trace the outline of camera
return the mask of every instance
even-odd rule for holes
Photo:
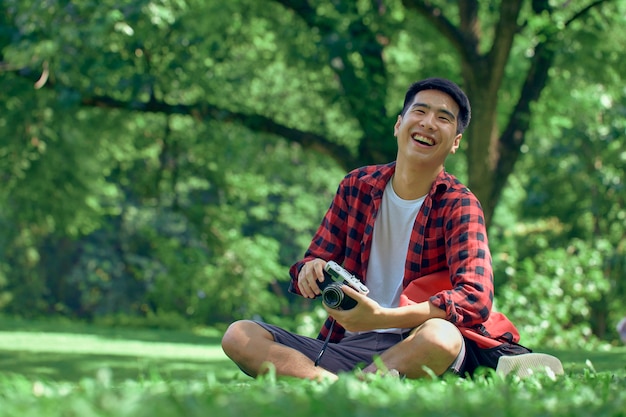
[[[345,294],[341,289],[342,285],[348,285],[363,294],[367,294],[369,290],[361,281],[342,267],[333,261],[328,261],[324,268],[324,281],[318,284],[322,292],[322,298],[324,303],[330,308],[337,309],[348,310],[356,306],[357,301]]]

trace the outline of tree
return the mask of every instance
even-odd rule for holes
[[[397,146],[391,132],[407,86],[417,78],[436,75],[452,78],[465,88],[473,102],[474,118],[462,144],[464,158],[450,157],[447,168],[467,181],[483,203],[489,223],[504,199],[507,219],[534,222],[518,210],[530,206],[519,198],[533,178],[526,171],[539,168],[534,150],[545,149],[545,141],[566,141],[564,126],[576,133],[566,122],[576,116],[582,126],[603,115],[592,96],[587,102],[566,93],[571,87],[579,91],[614,91],[615,101],[621,103],[624,63],[624,0],[523,1],[279,0],[254,1],[146,0],[59,1],[5,0],[0,18],[0,100],[6,107],[0,115],[0,220],[4,232],[0,237],[0,287],[1,304],[38,312],[67,308],[85,315],[125,308],[139,310],[162,308],[182,314],[206,308],[204,293],[223,308],[221,318],[244,306],[252,313],[272,304],[255,295],[265,287],[276,288],[275,277],[285,277],[285,266],[301,253],[318,222],[342,173],[359,165],[394,160]],[[253,271],[260,285],[248,288],[237,278]],[[580,190],[572,186],[565,201],[578,201]],[[589,230],[585,219],[577,230]],[[576,222],[563,214],[560,222]],[[558,237],[568,244],[573,235]],[[604,221],[597,230],[609,230]],[[496,240],[502,223],[496,222]],[[551,184],[542,180],[535,188]]]
[[[122,9],[113,9],[102,16],[101,8],[95,9],[99,30],[113,31],[107,46],[79,22],[94,6],[69,5],[65,9],[79,28],[70,38],[62,35],[55,40],[63,49],[80,40],[74,52],[90,55],[80,35],[84,30],[95,45],[116,49],[93,62],[119,72],[125,85],[98,85],[99,75],[85,90],[74,77],[57,77],[61,62],[40,48],[34,60],[43,66],[49,84],[79,94],[81,105],[191,115],[204,120],[236,121],[256,132],[269,132],[306,147],[333,155],[346,170],[362,164],[387,162],[395,157],[395,145],[389,134],[398,110],[398,93],[389,93],[411,78],[437,73],[459,80],[473,102],[473,120],[465,135],[468,185],[482,201],[489,224],[507,181],[524,146],[532,117],[532,104],[540,98],[559,53],[568,44],[572,53],[590,53],[582,45],[575,51],[570,46],[581,35],[601,38],[602,33],[623,22],[624,2],[596,0],[556,3],[546,0],[518,0],[484,3],[475,0],[459,2],[402,0],[405,9],[396,1],[345,1],[277,0],[264,3],[230,2],[228,6],[192,2],[167,2],[158,9],[147,2],[132,2]],[[231,60],[240,58],[241,69],[222,75],[224,82],[251,85],[241,80],[244,72],[254,74],[259,83],[267,82],[269,73],[247,67],[253,62],[287,70],[282,77],[294,77],[278,88],[271,86],[253,98],[266,104],[252,106],[236,98],[225,102],[212,94],[213,84],[201,75],[203,66],[215,75],[232,66]],[[289,114],[266,103],[273,98],[272,89],[279,95],[291,94],[308,87],[324,104],[315,106],[307,103],[308,111],[320,111],[326,106],[327,115],[316,118],[321,127],[297,121],[301,113]],[[431,59],[436,50],[449,66],[428,64],[410,71],[402,70],[394,60],[394,51],[405,38],[421,44],[413,59]],[[341,137],[332,124],[337,117],[350,117],[359,131]],[[177,71],[174,83],[192,99],[169,96],[168,72]],[[199,27],[198,16],[216,16],[210,31]],[[18,66],[20,73],[40,74],[32,61]],[[232,37],[254,44],[255,50],[234,45]],[[144,19],[149,16],[157,30],[155,38],[144,37],[155,30]],[[426,22],[430,27],[405,25],[411,21]],[[82,68],[87,76],[95,69],[93,64]],[[190,91],[199,88],[208,94],[201,96]],[[233,95],[242,95],[242,89],[232,88]],[[307,70],[315,76],[303,75],[296,70]],[[228,29],[223,21],[233,23]]]
[[[582,2],[564,2],[557,6],[548,0],[527,2],[519,0],[483,3],[476,1],[446,2],[403,0],[404,7],[424,17],[457,53],[462,83],[473,105],[473,120],[467,132],[467,160],[469,185],[482,202],[489,223],[504,188],[524,145],[532,116],[532,103],[538,100],[549,79],[549,74],[559,50],[576,35],[573,26],[582,20],[599,25],[599,29],[610,25],[610,13],[616,10],[605,0]],[[305,21],[309,28],[318,30],[325,42],[320,42],[328,52],[327,58],[347,96],[348,105],[363,130],[357,158],[346,162],[347,166],[372,162],[381,162],[393,157],[395,150],[380,146],[380,138],[386,136],[386,127],[390,125],[382,91],[389,85],[384,52],[389,35],[383,25],[367,24],[368,21],[379,22],[389,11],[381,1],[372,2],[368,14],[359,11],[358,3],[336,2],[334,7],[341,17],[352,16],[345,31],[340,32],[340,17],[333,19],[319,13],[313,3],[305,0],[279,0],[281,4],[292,10]],[[508,96],[515,97],[508,118],[502,124],[500,106],[507,108],[512,105],[499,99],[506,87]],[[511,53],[525,48],[529,62],[520,68],[519,62],[512,64],[509,59]],[[513,65],[522,73],[514,76],[506,73]],[[360,55],[361,66],[357,67],[351,53]],[[366,104],[360,99],[363,95],[369,98]],[[378,12],[378,19],[371,18]],[[519,91],[511,94],[511,88]]]

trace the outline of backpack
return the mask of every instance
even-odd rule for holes
[[[492,311],[486,321],[481,324],[471,327],[457,326],[464,337],[473,341],[482,349],[486,349],[496,347],[504,343],[517,343],[520,337],[517,329],[504,314]],[[400,299],[400,306],[408,305],[428,301],[431,296],[443,291],[452,290],[449,272],[445,269],[431,274],[420,277],[411,281],[401,294]]]

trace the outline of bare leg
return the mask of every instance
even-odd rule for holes
[[[243,320],[231,324],[222,339],[222,347],[227,356],[247,373],[255,377],[268,371],[268,363],[274,365],[277,375],[283,376],[291,376],[305,379],[318,380],[328,379],[333,380],[338,379],[336,375],[322,368],[314,366],[314,362],[300,352],[274,341],[272,334],[256,323],[251,321]]]
[[[462,347],[462,336],[458,329],[451,323],[442,319],[430,319],[417,328],[403,341],[383,352],[380,358],[388,369],[394,369],[409,378],[419,378],[429,375],[423,368],[424,366],[430,369],[437,375],[442,375],[455,360]],[[364,372],[377,372],[377,366],[373,363],[365,367]]]

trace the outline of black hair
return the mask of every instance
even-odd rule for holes
[[[462,133],[469,124],[471,117],[471,108],[469,100],[464,91],[456,84],[449,80],[441,78],[429,78],[413,83],[409,88],[406,93],[403,106],[402,115],[403,116],[413,101],[418,92],[425,90],[437,90],[448,94],[457,104],[459,108],[457,127],[457,133]]]

